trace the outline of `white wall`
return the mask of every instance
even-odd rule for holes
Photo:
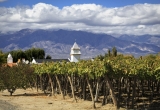
[[[76,54],[72,55],[71,56],[71,62],[78,62],[80,59],[80,55],[79,54],[75,55]]]

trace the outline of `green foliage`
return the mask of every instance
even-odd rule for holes
[[[5,53],[4,55],[3,53],[0,49],[0,66],[5,63],[6,63]]]
[[[116,47],[113,47],[112,50],[112,56],[116,57],[117,55],[117,51]]]
[[[14,50],[12,51],[7,53],[6,56],[10,53],[11,54],[13,58],[13,62],[17,62],[18,60],[19,59],[26,58],[26,57],[25,53],[21,50]]]
[[[48,56],[47,54],[46,59],[51,59],[52,58],[49,54]]]
[[[0,89],[6,88],[4,89],[6,89],[10,92],[12,92],[11,95],[17,88],[21,88],[25,89],[29,87],[31,82],[33,82],[33,81],[35,78],[35,74],[33,74],[34,70],[34,69],[29,66],[30,65],[21,64],[16,65],[18,66],[8,67],[1,67],[0,74],[0,78],[2,85],[3,83],[3,88]]]
[[[66,72],[71,75],[76,74],[78,73],[78,69],[77,65],[78,67],[77,63],[71,62],[67,64],[66,65],[66,69],[67,71]],[[65,66],[65,65],[64,64],[64,66]]]
[[[109,48],[108,53],[109,58],[111,56],[111,52]]]
[[[91,60],[85,61],[83,60],[77,63],[69,62],[65,63],[67,62],[56,63],[58,62],[49,63],[40,65],[36,65],[34,66],[35,70],[35,73],[41,74],[45,73],[58,74],[69,74],[71,75],[76,74],[80,76],[89,76],[90,79],[92,79],[105,76],[106,74],[110,76],[109,77],[119,78],[120,77],[129,77],[138,76],[138,78],[143,79],[150,79],[148,78],[157,79],[155,78],[160,79],[159,70],[158,68],[160,67],[160,59],[158,56],[154,57],[145,57],[142,59],[137,59],[132,56],[127,56],[119,55],[116,57],[106,57],[102,59],[101,58],[97,58],[92,61]]]
[[[13,51],[6,53],[6,57],[10,52],[11,54],[13,58],[13,62],[17,62],[19,58],[20,59],[25,58],[27,60],[32,61],[33,57],[36,59],[44,59],[45,57],[45,51],[43,49],[37,48],[32,48],[24,51],[20,50],[13,50]]]
[[[62,75],[75,75],[81,77],[87,77],[90,79],[94,79],[105,78],[106,74],[109,78],[113,78],[118,79],[122,77],[136,77],[140,79],[146,80],[151,79],[156,80],[160,80],[160,57],[156,55],[152,55],[146,56],[142,58],[135,58],[132,56],[117,55],[116,57],[111,57],[95,58],[94,61],[90,60],[84,61],[86,60],[82,60],[76,63],[72,62],[56,62],[46,63],[35,65],[30,65],[32,66],[21,64],[20,64],[11,68],[9,67],[1,67],[0,72],[0,86],[2,90],[5,86],[6,89],[26,88],[30,85],[27,85],[34,80],[36,75],[51,74],[51,76]]]
[[[31,61],[33,57],[36,59],[44,59],[45,57],[45,51],[43,49],[37,48],[33,48],[29,49],[24,52],[26,56],[26,59],[30,61]]]
[[[108,53],[105,53],[104,57],[103,55],[99,55],[95,58],[97,59],[100,59],[101,61],[106,58],[109,57],[114,57],[119,56],[117,54],[117,50],[115,46],[114,48],[113,46],[112,51],[111,53],[110,49],[108,49]],[[119,55],[121,55],[120,53]]]

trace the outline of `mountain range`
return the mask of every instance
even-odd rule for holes
[[[114,47],[116,47],[119,53],[127,54],[131,54],[135,56],[137,56],[149,54],[155,54],[160,52],[160,35],[111,35],[100,33],[94,33],[82,31],[66,30],[60,30],[62,29],[56,30],[48,30],[36,29],[38,30],[30,29],[23,29],[21,30],[16,32],[8,33],[0,33],[0,49],[4,52],[8,52],[14,50],[20,49],[25,50],[33,47],[45,49],[46,55],[51,55],[53,59],[54,58],[69,58],[70,56],[70,50],[75,41],[77,43],[81,49],[81,54],[82,52],[81,58],[92,58],[98,55],[107,53],[109,48],[110,50]]]

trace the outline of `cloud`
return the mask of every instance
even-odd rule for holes
[[[39,29],[66,29],[81,30],[94,32],[101,33],[106,33],[113,34],[111,33],[122,34],[160,34],[160,18],[159,20],[160,12],[160,4],[138,4],[121,7],[113,8],[109,8],[94,4],[75,4],[71,6],[67,6],[60,9],[57,7],[50,4],[41,3],[37,3],[31,7],[22,6],[24,7],[16,7],[10,8],[0,7],[0,24],[1,22],[0,30],[3,32],[12,31],[16,31],[24,28]]]
[[[138,25],[137,28],[142,29],[146,28],[145,27],[145,25]]]
[[[8,0],[0,0],[0,2],[4,2]]]

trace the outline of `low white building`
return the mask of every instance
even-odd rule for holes
[[[9,52],[7,59],[7,63],[13,63],[13,59],[11,54]]]

